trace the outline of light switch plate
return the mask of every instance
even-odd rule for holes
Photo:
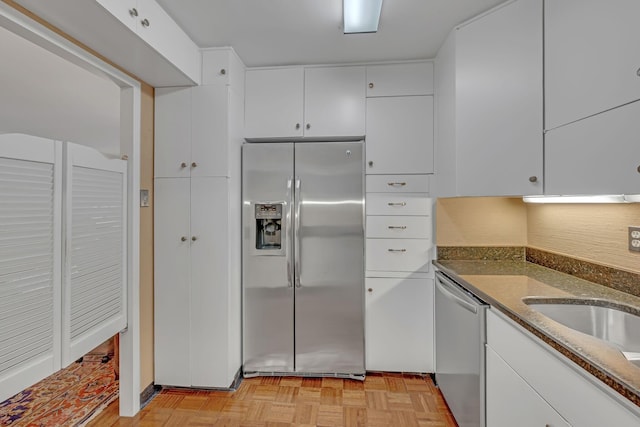
[[[640,226],[628,226],[628,232],[629,250],[631,251],[640,252]]]
[[[141,189],[140,192],[140,207],[149,207],[149,190],[147,189]]]

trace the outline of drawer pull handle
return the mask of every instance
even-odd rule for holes
[[[404,226],[388,226],[388,229],[397,229],[404,230],[408,227]]]
[[[406,202],[402,202],[396,203],[390,202],[389,201],[388,206],[406,206]]]
[[[391,187],[398,186],[405,186],[408,184],[405,182],[387,182],[388,186],[393,186]]]
[[[406,249],[388,249],[388,252],[398,253],[402,253],[406,252]]]

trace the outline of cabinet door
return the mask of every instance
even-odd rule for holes
[[[362,138],[365,134],[365,67],[350,67],[312,68],[305,69],[305,82],[304,113],[305,123],[304,136],[314,138],[321,137],[331,139],[347,137]]]
[[[191,261],[190,326],[190,360],[191,372],[190,385],[200,387],[228,387],[227,374],[227,333],[229,302],[227,293],[228,285],[228,207],[227,178],[222,177],[208,178],[191,178]]]
[[[637,139],[640,132],[640,101],[546,132],[545,149],[545,193],[553,195],[592,194],[638,194],[640,187],[640,144]]]
[[[157,178],[154,184],[154,251],[155,255],[154,270],[154,289],[155,371],[155,383],[164,385],[191,386],[189,361],[190,335],[190,264],[190,229],[189,224],[190,178]]]
[[[640,4],[637,0],[562,0],[564,1],[545,1],[545,96],[546,129],[549,129],[640,99],[640,53],[638,49]]]
[[[227,86],[221,85],[197,86],[191,89],[192,93],[191,146],[191,159],[190,168],[192,177],[219,176],[224,177],[228,175],[229,162],[228,149],[229,144],[228,133],[228,98],[229,90]]]
[[[190,177],[191,151],[191,88],[159,88],[155,90],[155,144],[154,171],[155,177]]]
[[[486,346],[486,425],[493,427],[536,427],[543,426],[554,427],[569,426],[569,424],[510,367],[490,347]]]
[[[433,354],[433,280],[427,279],[366,278],[366,369],[375,371],[434,372]]]
[[[137,8],[137,0],[124,1],[120,0],[95,0],[99,4],[111,14],[131,30],[135,32],[138,22],[139,12]]]
[[[494,11],[460,28],[456,35],[456,122],[458,195],[473,196],[496,196],[542,194],[543,137],[542,14],[542,0],[518,0]]]
[[[433,146],[434,142],[433,113],[433,96],[413,96],[411,97],[394,97],[368,98],[366,102],[367,109],[366,146],[367,174],[422,174],[433,173]]]
[[[367,97],[384,96],[430,95],[433,95],[433,63],[429,62],[422,62],[420,63],[395,64],[368,66],[366,70],[367,84]]]
[[[304,68],[287,68],[280,69],[247,70],[245,78],[245,139],[272,138],[295,138],[303,136],[303,102]]]

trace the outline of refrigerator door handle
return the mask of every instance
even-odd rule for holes
[[[301,248],[300,229],[301,199],[301,182],[298,176],[295,180],[295,193],[294,197],[295,201],[295,213],[294,236],[294,254],[295,262],[294,260],[295,268],[295,286],[298,288],[302,287],[301,282],[301,262],[300,258]]]
[[[292,236],[292,212],[294,199],[293,198],[293,177],[289,177],[287,180],[287,193],[288,205],[286,215],[286,241],[287,265],[287,282],[289,288],[293,288],[293,275],[294,277],[292,257],[293,259]]]

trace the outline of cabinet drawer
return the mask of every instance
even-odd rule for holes
[[[367,215],[429,215],[431,211],[431,199],[424,193],[408,193],[400,194],[376,193],[366,193],[366,211]]]
[[[366,239],[366,270],[373,271],[397,271],[420,272],[428,272],[429,270],[431,247],[431,241],[427,239]]]
[[[367,216],[366,221],[366,236],[369,238],[396,238],[419,239],[431,239],[431,230],[432,226],[430,216],[397,216]]]
[[[429,193],[429,175],[366,175],[366,191],[370,192],[409,193]]]

